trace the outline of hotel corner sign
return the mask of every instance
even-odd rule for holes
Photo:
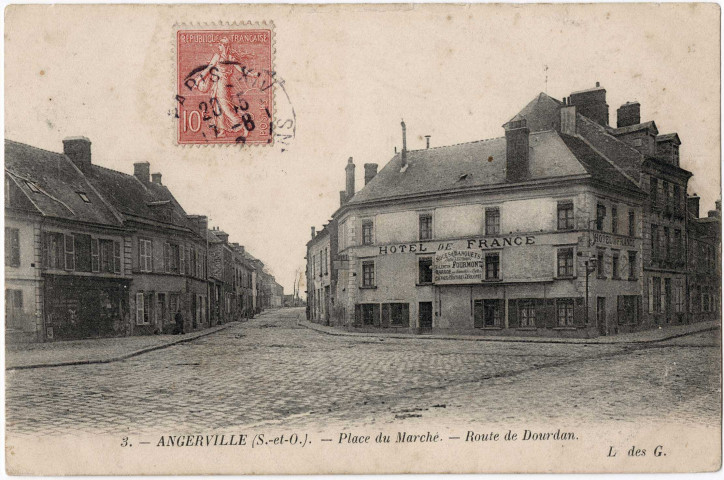
[[[594,233],[592,240],[591,245],[607,245],[611,246],[634,247],[634,239],[630,237],[613,236],[608,234],[598,233]]]
[[[433,283],[438,284],[447,284],[478,283],[483,281],[483,256],[482,251],[466,250],[453,250],[447,251],[437,252],[434,259],[433,270]]]

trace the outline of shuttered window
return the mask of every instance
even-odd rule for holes
[[[15,228],[5,228],[5,265],[12,267],[20,267],[20,254],[19,233],[19,229]]]

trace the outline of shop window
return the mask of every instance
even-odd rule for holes
[[[423,214],[419,216],[419,240],[429,240],[433,238],[433,222],[432,215],[428,214]]]
[[[366,221],[363,221],[362,226],[362,245],[372,245],[374,242],[374,228],[373,223],[370,219]]]
[[[558,230],[570,230],[574,228],[574,214],[573,203],[569,201],[564,202],[558,202],[557,214],[558,224],[557,226]]]
[[[617,308],[618,324],[638,324],[639,320],[638,305],[638,297],[631,295],[619,295],[617,299]]]
[[[573,248],[563,248],[558,250],[557,255],[557,277],[573,277]]]
[[[375,287],[375,265],[373,261],[367,261],[362,263],[362,287]]]
[[[420,257],[418,260],[418,284],[429,284],[433,282],[433,262],[432,258],[428,257]]]
[[[535,302],[532,300],[520,300],[519,303],[519,307],[518,316],[520,323],[520,327],[536,327],[536,315]]]
[[[382,322],[383,326],[404,327],[409,327],[409,303],[389,303],[387,304],[382,304]]]
[[[361,304],[362,320],[362,324],[365,326],[372,326],[376,325],[379,311],[379,306],[376,304]]]
[[[500,210],[497,208],[487,208],[485,211],[485,235],[496,235],[500,234]]]
[[[500,253],[487,253],[485,256],[485,276],[486,280],[496,280],[500,279]]]
[[[5,265],[11,267],[20,267],[20,254],[19,233],[19,229],[15,228],[5,228]]]
[[[560,327],[568,327],[574,325],[574,299],[559,299],[556,301],[557,321],[557,325]]]
[[[488,299],[484,300],[474,300],[474,328],[495,328],[501,326],[502,308],[502,300],[492,299]]]

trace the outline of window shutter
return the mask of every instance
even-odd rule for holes
[[[183,245],[179,245],[178,249],[179,255],[179,260],[178,271],[182,276],[186,270],[186,264],[185,266],[186,261],[186,257],[184,255],[184,247]]]
[[[576,298],[575,302],[574,311],[574,326],[585,326],[585,302],[583,298]]]
[[[484,325],[484,316],[483,301],[474,301],[473,311],[474,319],[474,328],[482,328]]]
[[[545,314],[543,324],[543,328],[554,328],[557,324],[557,316],[556,303],[555,299],[547,299],[544,310]]]
[[[146,244],[144,240],[139,238],[137,239],[138,253],[138,269],[141,271],[145,271],[146,266],[145,261],[145,256]]]
[[[169,273],[170,271],[170,246],[168,243],[164,243],[164,272]]]
[[[41,232],[41,263],[43,268],[49,268],[48,252],[49,244],[48,236],[45,232]]]
[[[114,241],[114,272],[116,273],[120,273],[121,271],[121,251],[120,242],[116,241]]]
[[[625,315],[624,300],[623,296],[619,295],[617,297],[617,320],[618,324],[621,324],[626,323],[625,320]]]
[[[519,324],[518,312],[519,300],[508,300],[508,328],[518,328]]]
[[[402,326],[407,327],[409,327],[409,316],[410,318],[409,311],[409,304],[403,304],[402,311],[403,320],[402,322]]]
[[[136,325],[142,325],[144,321],[144,295],[141,291],[136,294]]]
[[[377,327],[379,327],[381,322],[380,317],[380,304],[374,304],[373,307],[373,325]]]
[[[75,259],[74,240],[74,236],[71,234],[64,234],[65,258],[65,269],[71,271],[75,269]]]
[[[23,299],[22,290],[15,290],[14,293],[14,308],[21,310],[22,310],[23,306]]]
[[[354,326],[359,327],[362,325],[362,318],[361,305],[356,303],[355,308]]]
[[[20,266],[20,254],[19,233],[19,229],[11,229],[11,261],[10,265],[15,266]]]
[[[549,313],[547,309],[546,300],[544,299],[535,299],[534,301],[536,318],[535,316],[535,328],[545,328],[546,324],[546,317]]]
[[[91,238],[91,270],[94,272],[99,272],[100,267],[99,266],[99,240],[96,238]]]

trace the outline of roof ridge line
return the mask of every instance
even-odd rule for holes
[[[416,149],[414,150],[408,150],[408,152],[416,152],[430,150],[445,148],[456,146],[487,142],[500,139],[505,138],[505,136],[499,136],[497,137],[492,137],[488,138],[456,143],[454,144],[442,145],[434,147]]]
[[[37,150],[43,151],[44,152],[62,156],[67,157],[63,152],[52,151],[39,147],[21,142],[16,141],[11,139],[5,138],[5,142],[10,142],[15,144],[20,145]]]

